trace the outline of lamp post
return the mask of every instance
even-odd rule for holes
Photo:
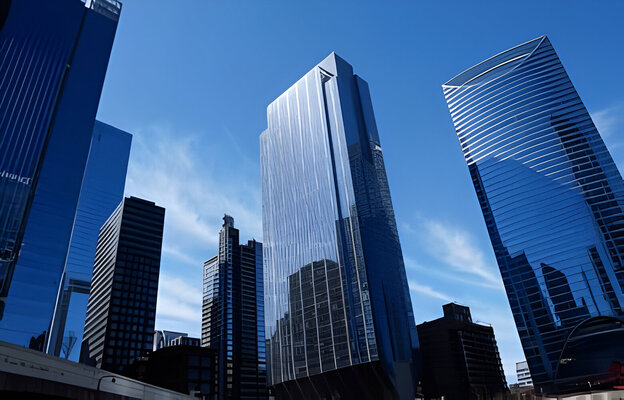
[[[97,386],[97,392],[101,391],[100,390],[100,386],[103,379],[106,378],[110,377],[112,378],[111,382],[114,383],[116,382],[116,375],[104,375],[99,378]]]
[[[110,374],[108,375],[104,375],[99,378],[97,388],[97,392],[99,392],[100,391],[101,383],[104,378],[112,378],[110,382],[115,383],[117,379],[121,379],[126,381],[134,385],[140,385],[143,389],[144,390],[135,387],[127,386],[125,387],[132,390],[144,391],[146,384],[143,382],[137,381],[133,379],[117,375]]]

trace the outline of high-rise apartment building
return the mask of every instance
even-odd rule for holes
[[[532,386],[531,374],[528,365],[527,361],[516,362],[516,369],[517,379],[519,387],[523,387]]]
[[[269,383],[281,398],[306,399],[328,398],[387,399],[414,399],[416,375],[413,360],[418,343],[406,275],[378,133],[367,83],[353,73],[352,67],[333,52],[267,107],[268,127],[260,136],[262,181],[266,327]]]
[[[187,333],[163,330],[156,330],[154,336],[154,341],[153,350],[155,351],[159,349],[171,346],[174,339],[181,337],[188,337]]]
[[[217,255],[204,263],[202,321],[202,346],[217,350],[218,390],[218,399],[266,399],[268,394],[266,386],[266,353],[265,348],[262,244],[254,240],[248,241],[247,245],[239,244],[239,230],[234,227],[234,219],[226,214],[223,219],[224,223],[219,233],[219,247]]]
[[[133,197],[126,197],[101,228],[98,238],[91,288],[89,297],[80,358],[81,362],[114,372],[120,372],[135,359],[151,351],[153,346],[155,317],[165,209],[156,205],[152,202]]]
[[[117,26],[121,4],[112,0],[92,0],[85,3],[79,0],[50,1],[46,0],[0,2],[0,114],[0,247],[0,340],[44,350],[67,255],[101,91]]]
[[[453,303],[443,305],[444,316],[433,321],[421,323],[417,327],[423,366],[422,386],[425,399],[442,398],[450,400],[489,399],[503,399],[508,392],[507,385],[497,345],[492,327],[472,322],[470,308]]]
[[[123,195],[132,135],[104,123],[96,121],[83,180],[69,249],[49,335],[47,352],[51,354],[78,362],[88,299],[98,236],[100,228],[123,199]]]
[[[624,281],[624,183],[607,149],[549,40],[543,36],[501,53],[465,71],[443,85],[444,93],[483,213],[534,384],[544,392],[558,393],[566,386],[581,390],[608,382],[602,378],[590,378],[617,368],[624,360],[623,320]]]

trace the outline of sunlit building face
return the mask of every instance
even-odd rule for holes
[[[622,344],[613,344],[613,359],[606,361],[597,356],[592,362],[582,361],[581,354],[574,357],[585,367],[572,372],[574,361],[559,360],[571,332],[577,328],[577,334],[597,320],[586,321],[592,317],[607,316],[622,319],[624,276],[624,184],[616,166],[548,38],[540,37],[495,56],[464,72],[443,85],[444,93],[484,216],[534,383],[548,390],[559,390],[577,375],[609,370],[611,361],[623,360]],[[601,330],[594,325],[594,333]]]
[[[359,389],[364,398],[413,398],[412,350],[418,345],[401,249],[385,171],[384,162],[367,83],[354,74],[351,65],[332,53],[268,106],[268,128],[260,137],[263,199],[263,223],[265,286],[265,309],[268,373],[270,383],[290,397],[295,393],[302,398],[319,389],[318,396],[333,396],[331,391],[356,398]]]

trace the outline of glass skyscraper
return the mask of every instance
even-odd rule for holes
[[[152,352],[154,339],[154,330],[161,256],[165,209],[150,201],[134,197],[125,197],[99,230],[92,282],[89,295],[79,362],[114,372],[122,372],[137,359]]]
[[[219,233],[219,253],[204,263],[202,318],[202,346],[217,350],[218,400],[237,399],[258,400],[267,398],[268,394],[266,384],[266,358],[264,324],[264,313],[262,243],[252,240],[245,245],[239,243],[239,230],[234,227],[234,219],[226,214],[223,219],[224,223]]]
[[[122,200],[125,183],[132,136],[128,133],[96,120],[94,127],[89,154],[84,175],[68,254],[59,291],[47,347],[48,353],[78,362],[96,249],[98,234],[101,227]]]
[[[45,0],[3,1],[0,6],[0,141],[0,340],[43,350],[48,333],[67,254],[101,91],[116,30],[121,4],[112,0],[91,0],[86,3],[76,0],[53,1]]]
[[[413,357],[418,345],[406,274],[368,86],[343,59],[332,53],[267,107],[268,127],[260,136],[263,204],[263,224],[265,283],[265,313],[269,382],[283,398],[306,399],[310,398],[413,399],[415,376]]]
[[[544,36],[515,47],[491,58],[462,73],[442,86],[483,213],[530,370],[535,385],[544,390],[558,392],[580,378],[582,385],[624,361],[624,345],[622,340],[613,341],[616,330],[622,336],[624,272],[624,183],[607,149],[549,40]],[[579,350],[574,356],[563,356],[563,348]],[[592,346],[592,356],[582,353]],[[595,344],[590,346],[579,346],[582,342]]]

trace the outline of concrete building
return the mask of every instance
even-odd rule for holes
[[[533,386],[527,361],[516,362],[516,371],[518,384],[520,387]]]
[[[417,326],[422,357],[423,369],[422,381],[423,393],[427,399],[442,398],[449,400],[502,399],[509,393],[497,345],[492,327],[472,322],[470,308],[453,303],[443,305],[444,316],[436,320],[423,323]]]

